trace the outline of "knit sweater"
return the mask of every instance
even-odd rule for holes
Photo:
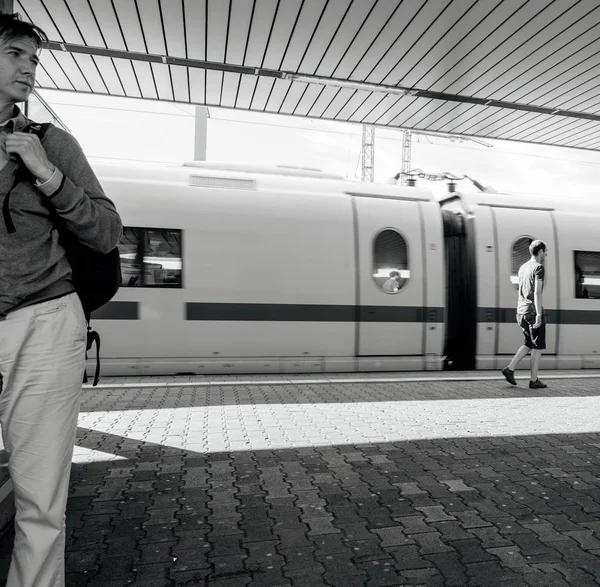
[[[0,320],[11,311],[75,291],[72,281],[71,268],[64,249],[58,242],[59,235],[52,217],[52,210],[63,220],[66,227],[82,243],[95,251],[107,253],[117,246],[122,234],[122,224],[113,202],[106,197],[79,144],[72,135],[52,125],[48,130],[42,143],[49,160],[58,168],[51,182],[38,188],[33,181],[21,181],[12,190],[9,201],[9,210],[16,232],[10,232],[0,216]],[[13,185],[18,164],[10,160],[0,171],[0,207]],[[30,122],[19,112],[14,121],[14,131],[19,131]]]

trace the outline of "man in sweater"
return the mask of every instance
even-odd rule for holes
[[[43,31],[34,25],[21,21],[18,15],[0,14],[0,204],[4,213],[0,225],[0,372],[2,388],[0,396],[0,421],[16,503],[15,540],[7,587],[64,587],[65,513],[73,447],[75,439],[86,348],[86,323],[81,304],[72,282],[71,268],[60,242],[53,217],[58,216],[67,228],[81,243],[98,252],[107,253],[119,244],[123,226],[113,204],[105,195],[77,141],[70,134],[51,126],[41,144],[37,136],[22,131],[29,122],[16,105],[27,100],[33,88],[41,43],[47,40]],[[27,169],[27,179],[15,183],[16,173]]]

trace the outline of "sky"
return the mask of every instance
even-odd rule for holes
[[[597,196],[598,188],[596,173],[600,173],[600,153],[574,149],[483,139],[490,147],[468,140],[412,135],[411,169],[419,168],[428,173],[448,172],[459,176],[466,174],[499,191],[518,194],[557,195],[589,198]],[[79,141],[88,157],[175,163],[194,160],[195,106],[137,99],[45,90],[40,93]],[[218,161],[292,165],[317,168],[356,180],[361,178],[361,149],[362,125],[356,124],[209,107],[207,139],[207,161]],[[403,131],[395,129],[375,128],[374,180],[385,183],[401,169]],[[445,191],[445,183],[420,180],[418,184],[440,194]],[[466,192],[477,191],[468,181],[462,181],[459,189]],[[34,109],[29,116],[36,118]]]

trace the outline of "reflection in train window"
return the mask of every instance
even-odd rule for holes
[[[600,252],[574,251],[575,294],[575,297],[581,299],[600,299]]]
[[[512,284],[514,284],[516,289],[518,289],[518,274],[519,268],[531,258],[531,255],[529,251],[529,247],[534,238],[529,237],[520,237],[513,245],[511,255],[511,273],[510,280]]]
[[[379,233],[374,242],[373,259],[373,278],[381,290],[387,293],[397,293],[403,288],[410,278],[410,272],[408,262],[408,246],[405,240],[396,230],[386,229]]]
[[[181,230],[152,228],[125,227],[119,248],[123,281],[123,287],[169,287],[182,288],[182,280]]]

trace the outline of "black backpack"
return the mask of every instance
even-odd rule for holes
[[[114,297],[122,282],[120,257],[118,247],[106,254],[99,253],[80,243],[78,239],[67,230],[65,224],[51,208],[59,234],[59,242],[65,249],[72,271],[73,282],[82,304],[87,324],[87,340],[86,351],[91,350],[92,344],[96,342],[97,360],[93,386],[97,386],[100,369],[100,339],[99,334],[91,329],[90,324],[91,313],[105,304]],[[39,124],[30,122],[22,131],[37,135],[42,143],[47,130],[53,125],[49,123]],[[17,171],[11,191],[21,181],[32,181],[31,175],[22,164]],[[14,225],[7,227],[9,232],[14,232]],[[5,207],[8,207],[9,192],[5,200]],[[87,382],[87,374],[84,372],[84,382]]]

